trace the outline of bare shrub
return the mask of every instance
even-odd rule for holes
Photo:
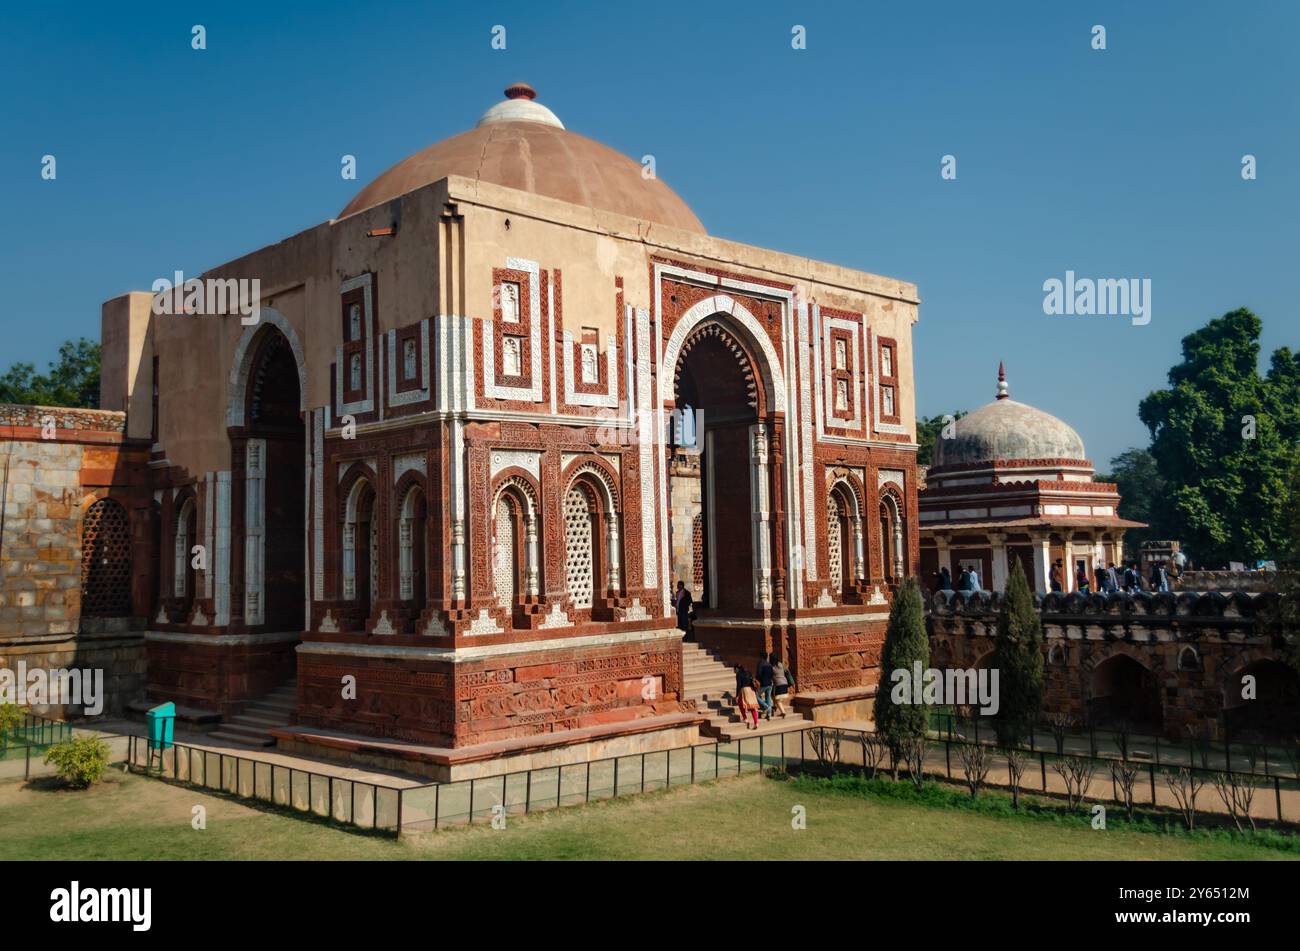
[[[965,777],[965,781],[973,799],[977,796],[987,777],[990,767],[989,747],[982,744],[959,744],[958,750]]]
[[[1019,808],[1023,776],[1029,764],[1029,759],[1024,751],[1016,748],[1009,748],[1004,751],[1007,759],[1008,773],[1014,808]]]
[[[1095,772],[1095,765],[1092,760],[1081,757],[1064,757],[1053,763],[1053,770],[1061,776],[1066,786],[1068,807],[1074,808],[1086,793]]]
[[[1238,831],[1244,832],[1243,819],[1248,822],[1252,831],[1256,828],[1251,809],[1256,788],[1254,776],[1237,772],[1214,772],[1211,778],[1216,791],[1223,802]]]
[[[841,745],[841,735],[839,730],[834,729],[828,730],[823,727],[809,731],[809,737],[821,768],[829,775],[833,772],[840,759]]]
[[[1136,763],[1125,760],[1112,762],[1110,767],[1113,780],[1119,789],[1128,819],[1132,821],[1134,804],[1134,790],[1141,767]]]
[[[1173,773],[1165,773],[1165,780],[1177,804],[1185,825],[1189,831],[1194,829],[1196,799],[1205,782],[1193,769],[1184,767]]]
[[[862,754],[864,773],[868,778],[875,779],[883,763],[888,751],[887,745],[884,740],[879,734],[862,732],[859,736],[862,749]]]
[[[922,788],[924,783],[924,762],[929,746],[928,739],[924,736],[911,738],[903,744],[902,754],[911,780],[918,790]]]

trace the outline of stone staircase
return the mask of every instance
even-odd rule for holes
[[[697,644],[683,642],[683,698],[695,700],[697,709],[708,716],[708,721],[701,726],[701,731],[707,736],[732,742],[738,739],[803,729],[812,722],[791,709],[791,705],[786,702],[787,716],[783,719],[777,716],[770,720],[759,719],[757,730],[746,729],[734,699],[735,683],[734,669]]]
[[[268,731],[273,728],[288,726],[296,704],[296,679],[282,684],[256,700],[248,703],[244,711],[223,721],[217,730],[208,735],[214,741],[257,747],[273,747],[277,741]]]

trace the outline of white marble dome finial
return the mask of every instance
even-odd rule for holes
[[[535,89],[526,83],[519,82],[511,85],[505,89],[506,100],[495,104],[484,113],[477,123],[480,127],[492,123],[522,121],[537,122],[563,129],[564,125],[550,109],[535,101],[537,94]]]
[[[1009,398],[1009,393],[1004,364],[1001,360],[999,364],[996,398],[1000,400]]]

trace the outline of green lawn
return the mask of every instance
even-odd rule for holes
[[[1268,859],[1294,857],[1284,852],[1221,839],[1195,839],[1141,832],[1106,831],[870,799],[821,790],[812,791],[755,775],[510,820],[504,831],[485,826],[432,833],[400,841],[350,832],[152,779],[114,772],[99,786],[82,793],[11,783],[0,784],[0,859],[713,859]],[[191,829],[192,807],[206,807],[207,829]],[[792,806],[806,809],[807,829],[791,829]]]

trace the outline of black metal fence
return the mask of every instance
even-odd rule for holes
[[[1184,741],[1174,742],[1157,734],[1090,725],[1082,728],[1039,722],[1032,728],[1024,751],[1029,752],[1066,753],[1153,763],[1157,767],[1194,767],[1213,771],[1258,774],[1266,778],[1300,779],[1300,739],[1290,745],[1262,743],[1233,738],[1229,733],[1221,744],[1191,737]],[[992,725],[986,718],[961,716],[942,710],[931,713],[930,730],[932,737],[949,741],[959,740],[993,744],[996,740]]]
[[[1049,787],[1049,775],[1057,775],[1056,763],[1085,761],[1095,767],[1082,788],[1082,797],[1094,802],[1102,797],[1123,804],[1119,775],[1122,768],[1136,771],[1143,782],[1133,781],[1133,805],[1176,808],[1176,802],[1160,801],[1160,788],[1168,788],[1167,778],[1186,770],[1209,786],[1217,776],[1250,784],[1254,791],[1271,790],[1273,796],[1251,801],[1250,816],[1290,823],[1300,822],[1300,779],[1296,775],[1237,766],[1232,753],[1225,765],[1202,761],[1200,750],[1190,762],[1180,757],[1161,760],[1136,758],[1132,748],[1112,756],[1097,752],[1046,749],[1041,743],[1017,748],[1030,764],[1023,775],[1020,788],[1027,791],[1060,792]],[[1003,763],[992,762],[985,785],[1009,787],[1013,784],[1002,749],[995,744],[991,730],[985,727],[980,740],[956,730],[931,735],[929,751],[943,750],[943,767],[936,767],[928,759],[923,770],[961,783],[966,772],[960,754],[960,747],[984,746],[995,761],[1001,756]],[[877,735],[861,730],[830,727],[815,727],[806,731],[805,744],[822,753],[814,758],[820,768],[830,770],[843,766],[869,768],[867,744]],[[1209,787],[1201,792],[1197,813],[1224,815],[1228,810],[1206,809],[1202,806],[1221,802],[1217,792]],[[1098,797],[1093,785],[1100,782],[1104,793],[1108,777],[1111,796]],[[881,770],[890,768],[887,753],[876,763]],[[1296,794],[1288,809],[1284,804],[1284,793]],[[1273,799],[1271,810],[1263,811],[1267,798]]]
[[[222,792],[242,799],[265,802],[360,828],[397,833],[401,823],[401,787],[344,778],[181,743],[151,744],[146,737],[133,735],[129,738],[127,765],[133,770],[199,788]]]
[[[510,817],[750,773],[803,760],[802,731],[748,738],[732,743],[716,742],[448,782],[405,785],[378,783],[351,779],[181,743],[151,745],[145,736],[129,737],[127,764],[134,771],[252,801],[261,801],[366,830],[376,830],[394,835],[500,821]]]
[[[715,741],[689,746],[409,788],[402,790],[401,831],[411,832],[502,821],[509,817],[709,781],[802,761],[801,730],[725,742]]]
[[[0,779],[18,775],[18,761],[22,760],[22,775],[24,779],[31,779],[34,761],[38,769],[43,761],[43,754],[50,746],[71,739],[73,726],[67,722],[54,720],[31,713],[22,713],[16,722],[0,731]]]
[[[401,785],[351,779],[180,743],[151,748],[146,738],[131,736],[127,763],[136,771],[250,800],[269,803],[350,826],[394,835],[505,821],[512,817],[778,768],[868,768],[867,743],[876,737],[866,730],[813,726],[798,730],[547,767],[448,782]],[[1110,801],[1124,802],[1112,766],[1117,763],[1138,764],[1144,779],[1141,805],[1171,806],[1159,798],[1160,781],[1184,767],[1205,779],[1226,773],[1250,779],[1257,789],[1272,788],[1274,803],[1269,816],[1261,812],[1263,797],[1252,808],[1253,816],[1287,822],[1300,822],[1300,781],[1294,776],[1154,760],[1140,763],[1133,758],[1044,748],[1041,744],[1020,750],[1030,762],[1020,788],[1056,793],[1049,781],[1059,761],[1084,759],[1099,769],[1082,792],[1091,802],[1099,800],[1094,786],[1110,784]],[[985,746],[996,757],[999,752],[992,742],[968,738],[957,730],[930,738],[932,761],[942,749],[944,763],[927,762],[925,772],[961,782],[960,746]],[[985,784],[993,786],[1011,785],[1000,782],[996,761]],[[1200,804],[1215,802],[1215,792],[1206,789]],[[1284,808],[1284,793],[1299,797]]]

